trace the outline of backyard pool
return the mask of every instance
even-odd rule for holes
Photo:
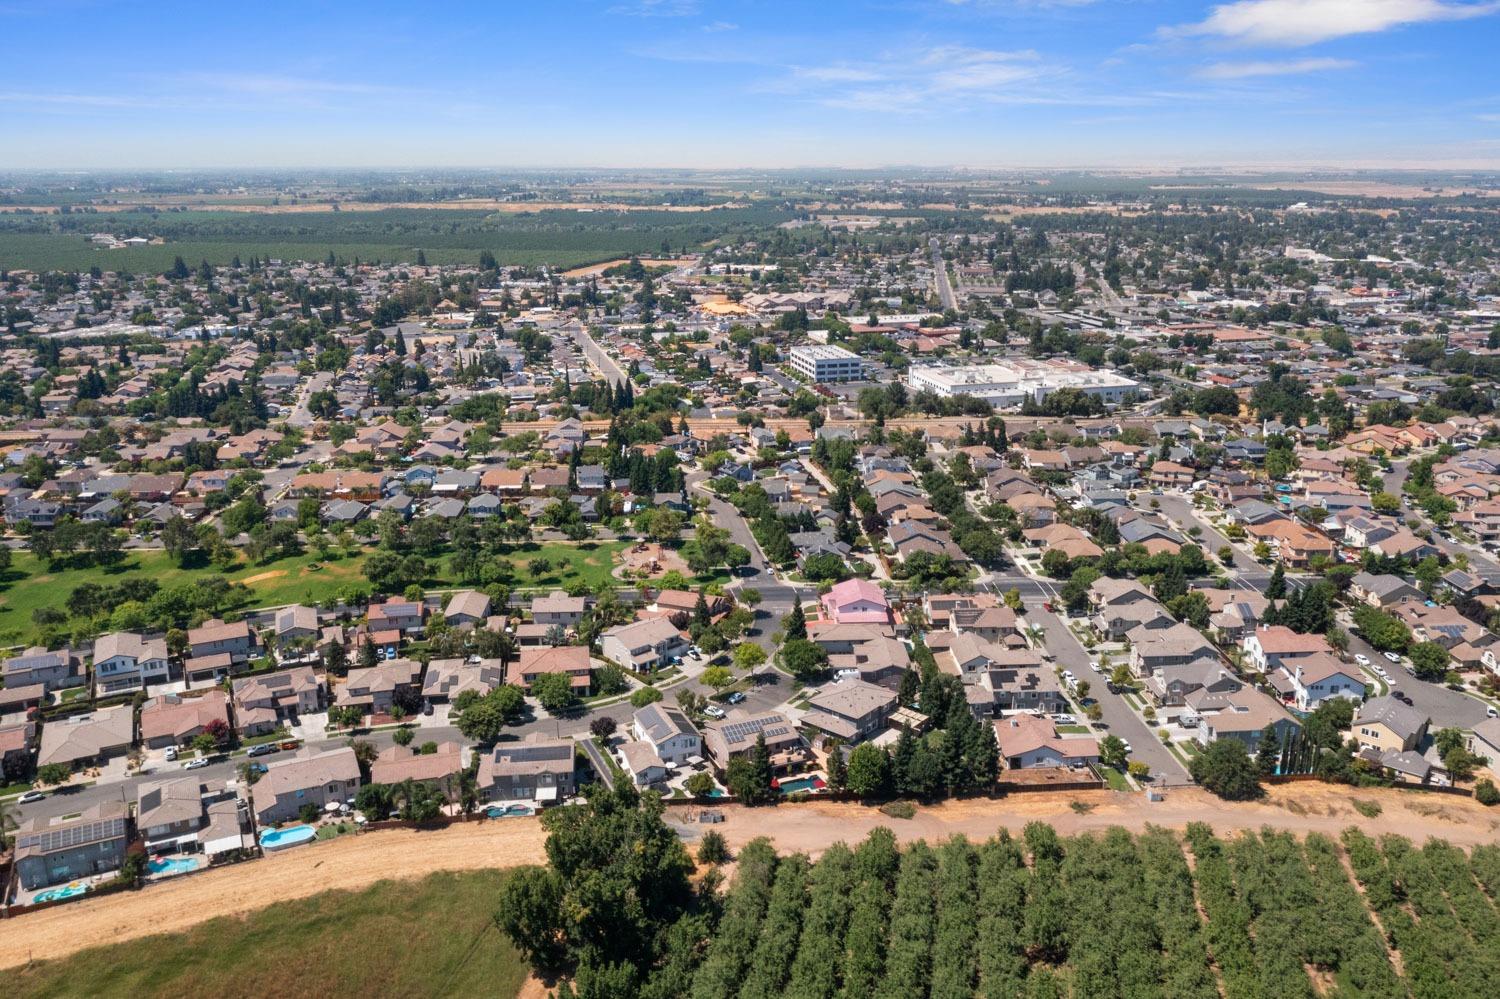
[[[61,900],[71,898],[85,893],[89,890],[86,884],[75,882],[62,887],[51,889],[38,894],[32,900],[34,904]]]
[[[200,859],[196,857],[161,857],[148,860],[147,869],[151,875],[172,875],[185,873],[198,869],[201,863]]]
[[[488,808],[485,813],[487,817],[493,819],[506,817],[527,816],[534,814],[533,810],[529,806],[514,804],[503,806],[496,805]]]
[[[312,840],[316,835],[314,827],[307,825],[298,825],[277,829],[264,830],[260,835],[260,844],[264,849],[273,850],[295,846]]]
[[[788,780],[780,781],[778,785],[781,794],[787,795],[799,792],[819,790],[826,786],[821,778],[814,776],[806,776]]]

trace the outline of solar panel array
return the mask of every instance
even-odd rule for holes
[[[789,733],[792,729],[783,723],[753,720],[732,723],[722,726],[721,730],[726,740],[732,743],[753,739],[758,733],[764,733],[768,739]]]
[[[127,825],[122,817],[105,820],[78,824],[64,828],[44,831],[19,838],[18,846],[50,853],[111,839],[124,837]]]

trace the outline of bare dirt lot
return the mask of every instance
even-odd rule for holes
[[[101,942],[117,942],[149,934],[178,931],[217,916],[243,914],[283,901],[337,889],[360,889],[386,878],[418,877],[435,871],[506,867],[544,861],[545,833],[537,819],[513,818],[494,821],[462,823],[437,831],[388,830],[338,838],[249,862],[155,884],[139,892],[123,893],[65,905],[0,922],[0,968],[63,956]]]
[[[1017,794],[1000,800],[976,799],[920,808],[911,820],[892,819],[876,809],[853,804],[831,803],[749,811],[733,806],[724,808],[726,821],[717,827],[735,847],[759,836],[769,836],[779,848],[816,854],[835,842],[855,843],[876,826],[890,827],[902,841],[922,839],[934,842],[959,834],[982,840],[1004,828],[1018,835],[1029,821],[1044,821],[1065,836],[1119,825],[1136,832],[1150,825],[1179,830],[1196,821],[1208,822],[1219,833],[1270,826],[1299,833],[1320,832],[1335,836],[1350,825],[1373,835],[1398,834],[1421,842],[1432,836],[1463,847],[1500,841],[1500,810],[1487,809],[1470,798],[1379,789],[1359,790],[1309,783],[1269,788],[1265,799],[1252,803],[1226,803],[1199,789],[1168,790],[1164,801],[1151,803],[1143,795],[1109,791]],[[1372,819],[1358,813],[1353,801],[1379,803],[1381,812]]]

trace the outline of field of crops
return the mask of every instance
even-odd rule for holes
[[[1019,841],[1003,835],[977,847],[961,839],[900,849],[880,830],[856,848],[833,847],[815,863],[800,855],[781,857],[763,839],[745,847],[717,929],[693,977],[696,999],[880,997],[1171,997],[1189,999],[1349,996],[1432,998],[1493,996],[1500,963],[1500,925],[1493,892],[1500,887],[1500,848],[1480,848],[1472,857],[1436,841],[1421,849],[1394,837],[1378,845],[1352,832],[1341,845],[1317,834],[1304,840],[1273,830],[1220,840],[1205,826],[1191,826],[1184,841],[1166,830],[1061,839],[1049,826],[1033,824]],[[1344,867],[1345,849],[1359,880],[1358,888]]]
[[[503,264],[571,266],[661,250],[665,246],[694,249],[729,233],[760,230],[792,216],[772,208],[745,208],[686,214],[661,211],[619,212],[544,211],[520,214],[469,210],[409,209],[338,213],[182,212],[0,216],[0,269],[104,269],[148,272],[165,270],[178,255],[194,266],[202,260],[221,265],[255,256],[286,260],[324,260],[331,251],[340,260],[413,262],[419,249],[432,264],[476,263],[481,251],[488,250]],[[106,250],[89,243],[88,233],[165,238],[165,244]]]

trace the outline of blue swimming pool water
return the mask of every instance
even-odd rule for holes
[[[75,897],[88,892],[88,886],[80,884],[71,884],[66,886],[49,890],[36,895],[33,899],[34,903],[48,902]]]
[[[269,849],[278,849],[304,843],[313,839],[316,835],[316,831],[312,826],[301,825],[265,830],[260,834],[260,842],[263,847]]]
[[[790,794],[802,791],[811,791],[818,788],[818,779],[814,777],[801,777],[790,780],[779,781],[779,789],[782,794]]]
[[[533,810],[527,806],[515,804],[503,806],[496,805],[486,809],[485,815],[489,818],[497,818],[521,816],[528,816],[533,814]]]
[[[192,857],[172,857],[160,859],[152,859],[147,863],[148,871],[152,874],[178,874],[196,870],[200,865],[200,859]]]

